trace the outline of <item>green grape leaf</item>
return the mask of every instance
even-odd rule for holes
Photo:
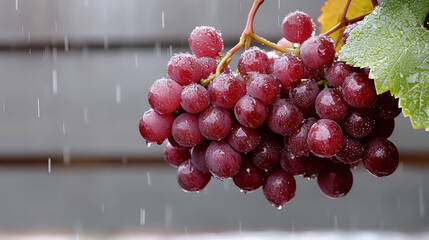
[[[399,104],[404,115],[409,117],[414,128],[424,128],[429,132],[429,31],[423,25],[429,10],[429,0],[384,0],[382,4],[375,8],[373,12],[362,20],[358,26],[350,34],[347,42],[338,53],[339,59],[357,67],[370,67],[370,78],[374,79],[377,92],[382,93],[390,90],[393,95],[399,99]]]

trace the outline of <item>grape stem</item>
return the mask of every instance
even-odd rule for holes
[[[361,20],[366,16],[370,14],[372,12],[365,13],[356,17],[355,17],[348,19],[346,18],[346,14],[350,5],[351,1],[352,0],[348,0],[340,18],[340,22],[330,29],[324,33],[323,33],[320,35],[328,36],[336,31],[341,28],[353,23],[357,22]],[[373,5],[373,6],[377,6],[378,4],[377,0],[371,0]]]
[[[256,13],[260,6],[265,0],[254,0],[253,4],[249,12],[245,28],[242,34],[238,43],[223,56],[216,69],[216,73],[212,75],[206,79],[201,79],[200,83],[204,87],[212,80],[221,73],[224,68],[227,67],[231,60],[233,55],[241,48],[244,46],[246,51],[250,48],[252,39],[271,48],[283,53],[287,52],[292,53],[299,56],[299,48],[287,48],[281,47],[274,43],[261,37],[254,33],[253,27],[253,23]]]

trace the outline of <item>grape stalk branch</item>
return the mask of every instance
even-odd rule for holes
[[[268,40],[261,37],[254,32],[253,25],[254,20],[256,13],[259,8],[264,2],[264,0],[254,0],[253,4],[249,12],[245,28],[242,34],[238,43],[224,55],[220,51],[219,53],[222,59],[219,63],[215,74],[206,79],[201,79],[201,84],[205,86],[218,75],[221,73],[222,69],[226,67],[230,62],[232,60],[232,56],[241,48],[244,46],[246,51],[250,48],[252,39],[273,49],[283,53],[288,52],[293,53],[299,57],[299,44],[291,45],[292,48],[286,48],[278,45]],[[347,0],[346,6],[345,6],[341,15],[340,22],[329,30],[322,34],[323,35],[328,36],[341,28],[353,23],[360,21],[371,12],[366,13],[359,16],[348,19],[346,18],[346,14],[350,5],[351,0]],[[371,0],[374,7],[378,5],[377,0]]]

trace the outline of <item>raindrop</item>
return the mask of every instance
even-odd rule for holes
[[[69,50],[69,43],[68,38],[66,35],[64,38],[64,44],[65,52],[68,52]]]
[[[172,207],[169,205],[168,204],[165,208],[165,225],[167,226],[171,226],[172,222],[172,214],[173,216]]]
[[[22,24],[21,29],[21,36],[24,36],[24,26]]]
[[[88,110],[86,106],[83,107],[84,122],[86,125],[89,123],[88,112]]]
[[[205,196],[206,194],[207,196],[207,188],[204,188],[203,192]]]
[[[116,87],[116,103],[118,103],[118,105],[121,101],[121,88],[119,84],[117,84]]]
[[[282,26],[280,24],[280,16],[278,14],[278,27]]]
[[[134,57],[135,62],[135,66],[138,67],[139,65],[139,63],[138,54],[135,54]]]
[[[18,11],[18,7],[19,5],[18,0],[15,0],[15,10]]]
[[[68,165],[70,162],[70,147],[68,145],[64,145],[63,148],[63,160],[64,164]]]
[[[281,3],[280,5],[281,1],[279,0],[278,1],[278,9],[281,9]]]
[[[41,99],[37,98],[37,115],[39,119],[40,117],[40,100]]]
[[[172,45],[169,45],[169,50],[168,54],[169,52],[169,57],[172,57],[173,56],[173,52]]]
[[[424,217],[425,215],[425,206],[423,193],[423,189],[422,185],[419,185],[418,191],[419,207],[419,215],[420,217]]]
[[[48,173],[51,173],[51,158],[48,158]]]
[[[240,12],[242,12],[242,0],[240,0],[239,9]]]
[[[30,32],[27,32],[27,38],[28,42],[31,42],[31,39]]]
[[[65,134],[65,124],[63,122],[62,127],[62,132],[64,136]]]
[[[105,211],[104,202],[101,202],[101,209],[103,213]]]
[[[53,89],[53,93],[56,94],[57,94],[58,89],[57,82],[57,73],[56,69],[53,69],[52,72],[52,79],[53,85],[52,83]]]
[[[54,23],[54,29],[56,33],[58,30],[58,24],[56,20]]]
[[[3,102],[3,112],[6,112],[6,104],[7,103]]]
[[[165,27],[165,15],[163,10],[161,13],[161,21],[162,29],[166,28]]]
[[[151,176],[149,170],[147,173],[147,180],[148,186],[151,186]]]
[[[142,209],[141,207],[140,212],[140,225],[145,225],[145,209]]]
[[[188,235],[188,227],[186,225],[184,228],[185,235]]]
[[[241,235],[242,231],[242,223],[243,222],[239,221],[239,232]]]

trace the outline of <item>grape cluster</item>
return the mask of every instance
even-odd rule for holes
[[[401,111],[398,107],[398,101],[387,92],[377,96],[373,80],[368,77],[369,69],[355,68],[335,59],[335,45],[331,38],[322,35],[314,36],[314,24],[311,18],[303,12],[296,11],[286,15],[281,28],[283,37],[277,45],[287,47],[300,44],[300,59],[293,53],[267,52],[257,47],[248,48],[239,58],[236,73],[228,67],[220,67],[221,71],[216,72],[223,47],[223,42],[220,32],[211,27],[196,27],[189,36],[189,46],[193,53],[178,53],[172,56],[167,67],[168,77],[156,80],[149,90],[148,99],[151,109],[144,113],[139,124],[140,133],[147,142],[164,143],[164,158],[171,165],[177,168],[177,181],[184,191],[201,191],[213,177],[222,180],[231,178],[241,191],[250,192],[262,187],[264,195],[270,203],[280,208],[294,197],[296,188],[295,176],[301,175],[307,178],[315,178],[322,192],[334,199],[348,194],[353,182],[352,170],[362,161],[367,171],[378,177],[390,175],[396,170],[399,160],[398,151],[393,143],[387,140],[394,128],[394,119]],[[200,84],[200,80],[215,76],[206,87]]]

